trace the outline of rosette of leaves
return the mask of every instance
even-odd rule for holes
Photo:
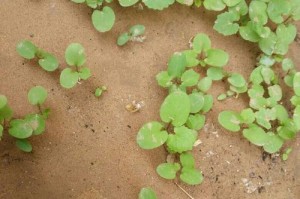
[[[85,51],[81,44],[75,43],[71,43],[67,48],[65,52],[65,57],[66,61],[69,66],[69,67],[63,70],[60,75],[60,82],[61,86],[68,89],[73,87],[79,82],[82,80],[86,80],[91,76],[91,72],[90,69],[85,66],[86,58]]]
[[[42,106],[45,101],[47,97],[47,92],[44,88],[40,86],[36,86],[31,89],[28,93],[28,99],[30,104],[38,106],[39,113],[29,114],[24,117],[25,118],[19,119],[12,119],[13,113],[10,107],[8,106],[6,97],[0,94],[0,140],[4,130],[7,130],[10,136],[16,138],[16,146],[21,150],[25,152],[32,152],[32,147],[28,139],[35,135],[41,135],[45,130],[46,119],[48,119],[49,109],[42,109]]]
[[[147,150],[156,148],[164,145],[168,152],[171,154],[180,156],[180,162],[169,162],[161,164],[157,167],[157,171],[160,176],[167,179],[173,179],[177,176],[176,173],[180,171],[180,179],[184,182],[191,185],[200,184],[203,179],[201,172],[195,169],[194,160],[190,152],[193,148],[198,136],[198,131],[202,129],[205,123],[205,113],[209,112],[213,105],[213,96],[207,93],[211,87],[213,82],[224,78],[226,74],[222,68],[228,63],[229,56],[225,51],[212,48],[210,38],[204,34],[197,34],[191,43],[191,49],[180,52],[174,53],[169,60],[167,70],[159,73],[156,77],[158,84],[169,91],[169,95],[165,99],[160,108],[160,114],[161,122],[157,121],[146,123],[139,131],[137,137],[137,142],[140,147]],[[199,70],[203,70],[207,72],[207,77],[200,77]]]
[[[30,60],[36,58],[38,59],[38,64],[45,70],[50,72],[54,71],[58,68],[59,64],[57,59],[51,54],[35,46],[32,42],[27,40],[23,40],[18,44],[16,49],[19,55],[26,59]]]
[[[136,40],[134,39],[139,38],[144,34],[145,30],[145,26],[137,24],[137,25],[132,26],[129,31],[129,32],[122,33],[118,38],[117,41],[117,45],[121,46],[125,45],[128,41],[132,40]]]
[[[112,29],[113,26],[115,22],[115,13],[112,8],[108,6],[104,6],[104,3],[110,3],[113,1],[111,0],[70,0],[76,3],[84,3],[88,6],[93,9],[95,9],[92,14],[91,19],[92,19],[92,23],[96,30],[100,32],[106,32]],[[96,9],[99,7],[101,10]]]

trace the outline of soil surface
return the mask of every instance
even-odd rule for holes
[[[14,140],[5,135],[0,145],[0,199],[20,198],[24,199],[43,198],[52,199],[63,198],[80,198],[135,199],[142,187],[152,187],[160,199],[183,199],[188,198],[173,182],[162,179],[155,172],[156,166],[166,160],[166,154],[163,148],[147,151],[140,149],[136,143],[136,135],[140,127],[147,122],[159,119],[159,108],[167,92],[159,87],[155,80],[155,75],[160,71],[166,69],[166,63],[173,52],[188,48],[188,40],[198,33],[206,33],[211,37],[214,47],[226,50],[230,55],[230,62],[226,68],[229,71],[237,71],[247,77],[255,65],[255,61],[259,51],[256,45],[244,41],[237,36],[224,37],[211,29],[217,13],[176,5],[161,12],[145,9],[141,11],[136,8],[122,8],[116,4],[112,4],[116,14],[116,23],[112,31],[103,34],[96,31],[92,26],[90,17],[92,10],[84,5],[78,5],[68,0],[0,0],[0,93],[8,97],[10,106],[14,109],[16,118],[38,110],[27,103],[27,91],[37,84],[48,89],[49,95],[45,105],[52,110],[45,134],[30,139],[34,148],[33,153],[27,154],[20,151],[15,147]],[[237,133],[232,134],[221,128],[217,121],[217,116],[220,111],[227,109],[240,110],[246,106],[248,98],[242,97],[237,100],[232,98],[222,103],[216,101],[213,110],[207,114],[207,123],[200,133],[201,144],[193,150],[198,164],[206,178],[201,186],[192,186],[180,185],[196,199],[239,199],[243,198],[272,199],[300,199],[299,185],[300,179],[300,138],[287,144],[294,148],[287,162],[283,162],[280,157],[264,155],[261,149],[250,144]],[[15,48],[17,43],[24,39],[30,39],[38,46],[56,55],[60,62],[60,70],[66,67],[64,52],[69,43],[79,42],[86,48],[87,62],[93,73],[92,78],[70,90],[62,89],[59,84],[59,72],[48,73],[39,68],[35,61],[26,61],[17,54]],[[116,45],[116,39],[121,32],[138,23],[146,26],[146,41],[142,43],[131,43],[121,48]],[[139,113],[130,113],[124,107],[134,100],[144,100],[145,105]],[[300,67],[300,44],[295,41],[289,55]],[[99,85],[106,85],[109,89],[100,99],[94,98],[93,91]],[[224,91],[225,85],[217,82],[211,92],[215,96]]]

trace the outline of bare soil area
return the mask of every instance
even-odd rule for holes
[[[15,147],[14,140],[5,135],[0,144],[0,198],[7,199],[21,198],[26,199],[44,198],[49,199],[80,198],[135,199],[142,187],[149,186],[153,188],[160,199],[187,199],[186,195],[173,183],[160,178],[155,172],[156,166],[165,160],[166,154],[163,148],[147,151],[140,149],[136,143],[136,135],[140,127],[146,122],[159,119],[159,108],[167,92],[157,85],[155,75],[166,68],[166,63],[173,52],[188,48],[188,40],[198,33],[206,33],[211,37],[214,47],[226,50],[230,55],[230,62],[226,70],[241,72],[246,78],[255,65],[255,61],[259,51],[255,45],[244,41],[237,36],[225,37],[211,29],[217,13],[175,5],[161,12],[145,9],[141,11],[136,8],[121,8],[118,4],[113,5],[116,15],[116,23],[112,31],[103,34],[96,31],[92,25],[90,17],[92,10],[84,5],[78,5],[68,0],[0,0],[0,93],[7,96],[10,105],[15,111],[15,116],[20,117],[30,112],[37,111],[27,101],[27,92],[33,86],[40,85],[46,88],[49,94],[46,104],[52,111],[45,134],[31,139],[34,149],[33,153],[25,154]],[[263,155],[262,150],[250,144],[237,133],[230,133],[221,128],[217,121],[218,112],[227,109],[240,110],[247,105],[247,98],[242,97],[237,100],[232,98],[224,102],[215,102],[213,110],[209,113],[206,126],[200,133],[201,144],[194,151],[197,162],[197,167],[202,169],[205,179],[201,186],[188,186],[181,184],[195,199],[239,199],[243,198],[270,199],[300,199],[300,138],[288,144],[294,148],[287,162],[283,162],[280,157],[271,157]],[[49,73],[44,71],[34,62],[24,60],[15,51],[16,44],[22,39],[30,39],[38,46],[54,54],[59,58],[61,71],[65,66],[64,52],[69,43],[76,42],[80,43],[86,48],[87,62],[93,73],[92,78],[71,90],[63,89],[59,84],[59,72]],[[132,43],[121,48],[116,45],[116,39],[121,32],[138,23],[146,26],[146,41],[142,43]],[[130,113],[124,107],[134,100],[144,100],[145,106],[139,113]],[[289,54],[296,64],[300,66],[300,44],[295,41]],[[99,85],[106,85],[109,89],[100,99],[94,98],[93,90]],[[218,82],[210,92],[215,96],[224,91],[225,86]]]

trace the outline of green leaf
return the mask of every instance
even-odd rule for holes
[[[211,66],[219,67],[223,67],[224,66],[228,63],[229,59],[229,55],[224,51],[219,49],[209,49],[207,52],[207,58],[203,61],[207,64]]]
[[[34,136],[35,135],[39,135],[43,133],[44,133],[45,129],[45,120],[41,115],[37,114],[30,114],[32,115],[27,115],[24,120],[26,122],[29,124],[33,131]]]
[[[204,51],[205,52],[211,48],[211,41],[209,37],[205,34],[197,34],[194,38],[192,43],[192,47],[195,52],[200,53]]]
[[[264,108],[260,109],[255,113],[256,121],[258,124],[267,129],[271,129],[272,125],[271,127],[270,121],[275,120],[276,118],[276,114],[274,110],[272,109],[262,109]]]
[[[91,72],[89,68],[85,67],[84,67],[80,69],[79,72],[79,78],[85,80],[86,80],[91,76]]]
[[[59,64],[57,59],[52,55],[48,53],[46,53],[42,56],[44,57],[38,60],[40,61],[38,61],[40,66],[45,70],[50,72],[54,71],[58,68]]]
[[[287,72],[295,68],[294,62],[289,58],[285,58],[282,62],[282,67],[283,71]]]
[[[264,66],[270,67],[274,65],[276,62],[275,58],[274,58],[271,56],[264,55],[262,56],[261,57],[259,61],[259,65],[260,64]]]
[[[239,114],[233,111],[224,111],[220,113],[218,117],[218,120],[222,127],[223,127],[228,130],[233,132],[237,132],[240,131],[241,118],[240,118]]]
[[[173,78],[169,76],[168,72],[167,71],[164,71],[160,72],[160,73],[156,75],[156,79],[159,85],[165,88],[167,88],[171,86],[172,84],[172,80]]]
[[[30,143],[27,139],[17,139],[16,142],[16,146],[21,150],[24,152],[28,152],[28,153],[32,151],[32,147]]]
[[[92,18],[92,22],[95,28],[100,32],[106,32],[112,29],[113,26],[115,22],[115,14],[113,10],[110,7],[106,6],[104,7],[103,7],[102,11],[96,10],[93,11]]]
[[[224,72],[223,68],[215,67],[210,67],[207,71],[207,76],[211,79],[215,81],[222,80],[224,77]]]
[[[169,136],[167,141],[167,145],[168,147],[171,151],[172,152],[182,153],[183,152],[192,150],[194,144],[197,138],[197,132],[184,126],[179,126],[181,127],[175,127],[174,130],[175,134],[169,134]]]
[[[163,130],[163,126],[161,123],[157,122],[152,122],[145,124],[139,131],[137,137],[137,142],[140,147],[144,149],[153,149],[158,147],[162,145],[166,142],[168,138],[168,134],[167,131]]]
[[[226,36],[236,34],[239,30],[239,24],[234,22],[239,20],[241,18],[236,13],[232,12],[225,12],[223,13],[218,15],[213,28],[218,32]]]
[[[176,2],[177,2],[184,5],[191,6],[193,5],[194,1],[195,0],[176,0]]]
[[[227,95],[225,94],[221,94],[219,95],[218,95],[217,99],[218,101],[222,101],[226,99],[227,97]]]
[[[243,0],[223,0],[224,3],[229,7],[235,6],[241,2]]]
[[[195,92],[189,95],[189,96],[191,108],[190,109],[190,113],[197,113],[203,108],[204,104],[204,97],[202,93]]]
[[[29,92],[28,93],[28,99],[30,103],[30,104],[34,105],[38,105],[38,104],[40,105],[44,103],[47,97],[47,93],[46,89],[41,86],[38,86],[31,88]]]
[[[291,6],[290,2],[281,0],[271,0],[268,5],[267,12],[269,16],[269,17],[274,23],[279,24],[283,22],[284,20],[283,15],[285,15],[289,14],[290,10],[291,10]]]
[[[2,125],[0,123],[0,142],[3,135],[3,131],[4,129]]]
[[[189,128],[197,131],[203,128],[205,124],[205,120],[206,120],[205,116],[200,114],[196,114],[194,115],[190,115],[188,118],[187,123],[186,121],[186,126]]]
[[[222,1],[224,0],[204,0],[203,4],[206,9],[208,10],[219,11],[223,11],[221,10],[225,9],[226,6],[224,2]]]
[[[290,100],[293,105],[296,106],[300,105],[300,96],[293,96]]]
[[[202,183],[204,178],[203,177],[202,173],[199,171],[193,168],[186,168],[184,167],[181,172],[180,177],[181,180],[186,183],[190,185],[198,185]]]
[[[120,35],[117,40],[117,45],[122,46],[126,44],[130,39],[130,37],[128,33],[124,33]]]
[[[278,85],[275,85],[268,87],[268,92],[270,97],[277,101],[280,101],[282,98],[282,90],[280,86]]]
[[[70,0],[76,3],[83,3],[87,0]]]
[[[268,133],[267,135],[267,139],[263,147],[266,152],[271,153],[275,153],[279,151],[282,146],[284,142],[279,136],[272,133]]]
[[[194,168],[195,166],[195,161],[193,155],[189,153],[184,153],[180,154],[180,162],[183,168],[185,167]]]
[[[2,121],[7,120],[11,119],[11,118],[13,114],[13,112],[11,108],[7,105],[6,105],[0,109],[0,122],[4,122]]]
[[[266,54],[268,55],[272,55],[274,53],[276,46],[277,41],[277,37],[275,33],[271,32],[267,38],[262,38],[259,42],[259,46],[262,51]]]
[[[198,53],[193,50],[187,50],[183,51],[183,52],[186,57],[186,66],[189,67],[194,67],[198,65],[199,65],[200,62],[197,57],[198,57]]]
[[[142,0],[143,2],[148,8],[156,10],[162,10],[168,7],[174,3],[176,1],[174,0],[162,0],[164,1],[160,0]]]
[[[252,83],[257,85],[262,83],[263,82],[263,78],[261,72],[262,68],[261,66],[256,68],[252,71],[252,72],[250,76],[250,80]]]
[[[1,109],[5,106],[7,105],[7,100],[6,96],[0,94],[0,109]]]
[[[274,109],[276,116],[277,119],[282,123],[283,123],[289,119],[289,116],[287,111],[285,107],[281,105],[277,104],[273,109]]]
[[[245,0],[241,0],[240,3],[237,4],[237,5],[230,7],[229,6],[229,11],[231,12],[235,12],[237,14],[241,16],[243,16],[247,14],[248,14],[248,6]]]
[[[65,58],[68,65],[73,66],[82,66],[85,62],[86,60],[85,51],[82,45],[78,43],[71,43],[67,48],[65,52]]]
[[[269,85],[275,78],[275,74],[273,70],[271,68],[267,67],[262,67],[261,72],[261,74],[265,83]]]
[[[285,161],[288,159],[289,155],[292,151],[292,148],[287,148],[283,154],[282,155],[282,160]]]
[[[156,193],[150,188],[142,188],[139,194],[139,199],[157,199]],[[120,1],[122,0],[118,0]]]
[[[71,71],[73,70],[69,68],[67,68],[63,70],[60,76],[60,82],[61,86],[68,89],[73,87],[78,83],[79,79],[79,73],[75,71]]]
[[[255,115],[252,109],[251,108],[247,108],[247,109],[242,110],[240,115],[241,117],[241,122],[247,124],[252,124],[255,120]]]
[[[294,75],[293,82],[293,86],[294,92],[296,95],[300,97],[300,72],[298,72]]]
[[[145,26],[143,25],[138,25],[140,24],[136,25],[135,25],[131,27],[129,33],[130,31],[130,34],[132,37],[136,37],[144,34],[145,30]]]
[[[119,0],[120,5],[123,7],[128,7],[133,5],[137,3],[139,0]]]
[[[293,116],[293,120],[295,124],[297,130],[299,131],[300,129],[300,106],[299,105],[295,108]]]
[[[208,77],[204,77],[206,78],[201,79],[198,84],[197,86],[199,90],[205,93],[206,92],[211,88],[212,84],[212,79]]]
[[[253,125],[248,128],[243,130],[243,136],[249,141],[253,144],[259,146],[263,146],[267,141],[269,137],[268,136],[262,128],[258,127],[258,126],[253,124]]]
[[[200,75],[192,69],[188,70],[186,70],[182,75],[181,77],[182,85],[186,87],[193,86],[197,85],[198,81],[199,81]]]
[[[253,21],[249,21],[246,26],[241,26],[239,30],[239,32],[242,38],[245,40],[252,42],[258,42],[260,39],[260,37],[256,31],[256,26],[254,22]]]
[[[177,91],[168,95],[167,97],[161,106],[160,111],[160,116],[162,120],[163,121],[167,123],[171,122],[173,126],[177,127],[183,125],[187,121],[190,111],[190,106],[191,108],[189,96],[185,93],[183,92]]]
[[[290,75],[286,75],[284,78],[284,81],[287,86],[292,87],[293,87],[293,83],[294,77],[295,74],[288,74]]]
[[[24,120],[16,119],[10,122],[9,134],[14,137],[16,138],[23,139],[30,137],[33,133],[33,130],[29,123]]]
[[[171,179],[175,179],[176,175],[176,174],[180,169],[180,165],[177,163],[163,163],[159,165],[156,170],[159,175],[163,178],[171,180]]]
[[[240,88],[245,86],[247,83],[243,76],[237,73],[234,73],[230,74],[230,75],[228,79],[228,81],[232,86]]]
[[[96,9],[98,5],[102,5],[103,1],[104,0],[86,0],[86,4],[90,7]]]
[[[255,23],[262,24],[260,25],[265,25],[268,21],[268,16],[266,10],[267,12],[267,4],[264,2],[257,0],[252,0],[249,7],[249,15],[251,20]]]
[[[281,126],[277,128],[277,132],[278,136],[284,140],[290,140],[295,138],[297,132],[293,129],[288,126]]]
[[[267,100],[263,97],[258,97],[254,98],[251,98],[250,100],[250,104],[249,104],[251,108],[258,110],[262,108],[265,108],[267,104]]]
[[[294,25],[290,24],[287,25],[281,24],[276,28],[277,42],[275,48],[275,52],[273,52],[280,55],[284,55],[288,52],[289,46],[294,40],[296,37],[297,33],[297,29]]]
[[[204,95],[204,104],[202,110],[203,113],[206,113],[211,110],[211,109],[213,105],[213,96],[211,95]]]
[[[31,42],[27,40],[23,40],[25,41],[21,41],[17,46],[17,51],[19,55],[26,59],[31,59],[35,58],[35,55],[37,51],[37,47]]]
[[[290,1],[291,3],[291,11],[290,13],[294,21],[295,20],[300,20],[300,5],[299,7],[300,3],[300,0],[292,0]]]
[[[185,70],[186,64],[187,66],[186,59],[186,58],[184,54],[178,52],[173,54],[168,63],[168,72],[170,76],[175,77],[181,77],[181,76]]]

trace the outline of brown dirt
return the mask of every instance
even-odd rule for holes
[[[155,172],[156,166],[165,160],[166,154],[162,148],[150,151],[141,150],[135,142],[137,130],[146,122],[159,119],[158,111],[166,92],[157,86],[154,76],[160,71],[165,69],[167,60],[173,52],[188,48],[188,40],[197,33],[207,33],[211,38],[215,47],[225,49],[231,57],[227,70],[240,72],[247,76],[254,66],[258,50],[256,46],[244,41],[236,36],[226,38],[212,30],[215,14],[176,5],[162,12],[156,12],[147,10],[139,11],[135,8],[124,9],[114,5],[117,16],[116,26],[109,33],[101,34],[94,30],[90,21],[91,10],[83,5],[78,5],[66,0],[21,0],[17,1],[0,0],[0,93],[6,95],[17,117],[36,110],[27,103],[27,92],[33,85],[41,85],[48,89],[49,95],[46,105],[53,110],[47,125],[47,132],[43,135],[31,139],[34,149],[33,154],[25,154],[16,149],[13,139],[5,136],[0,146],[0,198],[101,198],[116,199],[120,198],[135,199],[142,187],[149,186],[153,188],[161,199],[186,199],[186,195],[171,182],[162,179]],[[214,108],[208,115],[207,126],[200,132],[201,145],[194,150],[197,166],[203,170],[205,181],[201,186],[183,186],[194,198],[223,199],[255,198],[260,199],[293,199],[300,198],[299,188],[300,164],[300,139],[288,144],[294,148],[288,162],[283,162],[278,158],[267,158],[263,162],[261,149],[250,144],[238,134],[232,134],[219,127],[216,114],[225,109],[241,110],[248,101],[242,99],[230,100],[222,103],[216,102]],[[63,55],[68,43],[79,42],[86,48],[87,62],[93,73],[93,78],[70,90],[62,89],[59,84],[59,72],[48,73],[40,69],[36,63],[27,61],[19,57],[15,50],[16,44],[23,39],[29,39],[39,46],[55,54],[60,60],[60,70],[66,66]],[[142,44],[130,44],[122,48],[116,46],[116,37],[123,31],[136,23],[145,24],[147,40]],[[133,100],[144,100],[146,105],[141,112],[134,114],[127,112],[124,107]],[[92,93],[96,87],[105,84],[109,89],[101,99],[96,99]],[[300,44],[295,42],[289,55],[300,65]],[[257,190],[250,194],[242,181],[243,177],[251,181],[249,189],[256,186]],[[216,97],[225,87],[220,83],[214,85],[212,92]]]

